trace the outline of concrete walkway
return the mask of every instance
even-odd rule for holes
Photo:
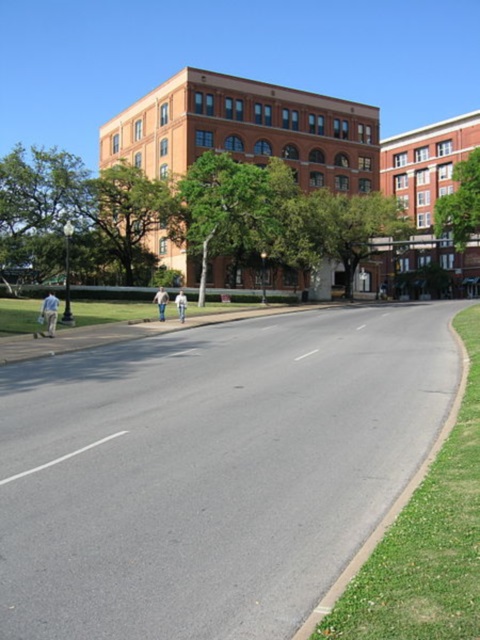
[[[161,324],[158,320],[130,322],[119,322],[83,327],[59,329],[54,339],[42,338],[34,339],[33,334],[0,338],[0,366],[43,357],[49,357],[115,343],[144,338],[165,333],[187,330],[198,326],[237,321],[242,319],[287,313],[292,313],[336,306],[335,302],[334,303],[312,304],[293,307],[268,307],[200,315],[187,317],[185,324],[181,324],[177,318],[172,318]]]

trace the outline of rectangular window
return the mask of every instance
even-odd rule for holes
[[[447,140],[449,141],[444,141],[437,144],[437,156],[440,157],[448,155],[449,155],[453,152],[452,140]]]
[[[316,119],[314,114],[309,114],[308,119],[308,132],[311,134],[315,134],[316,132],[315,125],[315,121]]]
[[[406,174],[400,174],[402,175],[395,176],[395,191],[403,189],[408,188],[408,175]]]
[[[429,159],[429,146],[424,146],[426,147],[422,147],[415,150],[415,162],[423,162]]]
[[[259,125],[263,124],[263,108],[262,104],[256,102],[255,107],[255,123]]]
[[[289,109],[284,108],[282,111],[282,126],[285,130],[290,128],[290,113]]]
[[[404,211],[408,211],[409,207],[409,195],[401,195],[397,196],[397,201],[399,205]]]
[[[240,99],[235,100],[235,105],[236,113],[235,117],[237,121],[243,121],[244,117],[244,101]]]
[[[160,255],[164,255],[167,254],[167,238],[160,238],[159,243],[159,253]]]
[[[454,189],[453,185],[449,185],[449,186],[439,188],[439,197],[442,197],[454,193]]]
[[[321,116],[317,116],[317,134],[320,135],[325,135],[325,120],[324,116],[319,115]]]
[[[422,192],[417,192],[417,206],[428,206],[430,203],[430,191],[420,191]]]
[[[206,94],[206,115],[209,116],[214,116],[214,95],[212,94]]]
[[[447,254],[441,254],[440,257],[440,265],[443,269],[450,270],[454,269],[454,264],[455,254],[451,253]]]
[[[342,125],[342,139],[348,139],[349,137],[349,123],[347,120],[343,120]]]
[[[419,255],[418,258],[418,268],[426,267],[427,266],[431,264],[431,256],[429,255]]]
[[[134,166],[137,168],[141,168],[142,166],[142,155],[139,151],[139,153],[136,153],[134,157]]]
[[[112,153],[115,154],[119,152],[120,144],[120,137],[118,133],[116,134],[114,134],[112,138]]]
[[[420,170],[416,172],[416,184],[420,186],[422,185],[426,185],[430,183],[430,171],[427,169],[423,170]]]
[[[214,144],[213,137],[213,132],[201,130],[196,130],[196,146],[211,148],[213,148]]]
[[[169,120],[168,111],[168,103],[165,103],[161,105],[160,112],[160,125],[163,126],[167,124],[168,124],[168,118]]]
[[[454,164],[450,163],[449,164],[445,164],[441,165],[438,166],[438,179],[441,180],[445,180],[450,179],[452,178],[453,170],[453,165]]]
[[[365,141],[365,134],[364,125],[362,124],[358,124],[358,141],[362,143],[366,142]]]
[[[198,114],[203,114],[204,102],[203,104],[204,97],[202,92],[196,92],[195,95],[195,113]]]
[[[402,167],[407,165],[407,152],[401,152],[403,153],[395,154],[394,157],[394,167],[399,168],[397,167]]]
[[[228,119],[233,119],[233,99],[228,97],[225,100],[225,117]]]
[[[168,140],[167,138],[163,138],[160,143],[160,156],[162,157],[168,155]]]
[[[417,228],[427,228],[431,226],[431,216],[430,212],[423,212],[417,214]]]
[[[368,144],[372,144],[372,131],[371,126],[367,125],[366,128],[366,143]]]
[[[443,232],[441,236],[441,240],[440,245],[442,247],[449,247],[453,246],[453,234],[452,230],[447,232]]]
[[[371,181],[370,179],[360,178],[359,181],[359,191],[362,193],[367,193],[371,192]]]
[[[135,122],[134,129],[134,140],[137,141],[141,140],[142,136],[142,120],[138,120]]]
[[[264,110],[265,122],[265,126],[272,126],[272,107],[269,105],[265,105]]]
[[[371,171],[372,169],[372,158],[368,157],[359,156],[358,161],[358,166],[359,170],[364,171]]]
[[[333,123],[334,129],[334,137],[336,138],[340,138],[341,130],[341,124],[339,119],[334,119]]]
[[[335,176],[335,189],[341,191],[348,191],[349,189],[349,178],[346,176]]]
[[[398,265],[398,271],[401,273],[407,272],[410,270],[409,267],[409,259],[408,257],[406,258],[399,258],[397,263]]]
[[[299,130],[299,112],[295,110],[293,110],[292,113],[292,130],[297,131]]]

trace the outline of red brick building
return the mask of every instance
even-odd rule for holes
[[[379,190],[380,149],[379,144],[379,108],[274,85],[187,67],[110,120],[100,128],[100,169],[110,166],[122,158],[143,169],[149,177],[163,178],[171,174],[184,175],[191,164],[206,150],[229,151],[237,161],[266,165],[270,156],[282,157],[293,169],[300,187],[306,191],[325,186],[335,191],[352,194]],[[167,240],[164,231],[159,230],[150,238],[149,246],[167,267],[181,270],[185,275],[185,286],[197,287],[199,273],[194,264],[187,261],[185,252]],[[211,269],[209,287],[225,287],[228,261],[217,260]],[[276,288],[303,289],[307,283],[293,279],[285,273],[282,280],[274,282]],[[244,274],[236,274],[237,286],[253,287]]]
[[[467,159],[472,150],[480,145],[480,110],[388,138],[381,141],[380,172],[380,184],[384,195],[394,195],[403,202],[406,211],[414,222],[418,232],[410,249],[399,254],[387,264],[382,265],[382,278],[391,279],[393,274],[413,271],[432,263],[437,263],[451,274],[452,294],[456,296],[479,296],[480,252],[478,238],[473,238],[465,253],[460,254],[455,251],[448,235],[439,242],[434,242],[433,230],[435,201],[440,197],[454,192],[457,186],[451,177],[455,163]],[[420,281],[412,292],[415,297],[422,297],[422,287]]]

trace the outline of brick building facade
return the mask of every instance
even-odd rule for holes
[[[187,67],[103,125],[100,130],[100,169],[107,168],[122,158],[143,169],[149,178],[184,175],[191,164],[206,150],[227,151],[238,161],[266,165],[270,156],[282,157],[293,169],[299,186],[306,191],[325,186],[335,191],[351,194],[379,191],[380,185],[379,108],[371,106],[207,71]],[[186,260],[186,253],[165,238],[165,232],[159,229],[149,240],[149,248],[158,255],[163,265],[184,272],[186,286],[198,286],[198,272],[194,264]],[[211,271],[209,287],[225,287],[228,261],[217,259]],[[290,275],[274,283],[276,288],[304,288],[308,283],[292,280]],[[240,274],[236,274],[237,286],[255,287]]]

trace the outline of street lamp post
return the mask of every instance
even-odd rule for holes
[[[262,304],[266,305],[267,304],[266,293],[266,277],[265,279],[266,271],[265,263],[267,256],[267,254],[264,250],[261,254],[262,262]]]
[[[66,240],[66,301],[65,310],[62,319],[62,324],[67,324],[73,326],[75,325],[75,321],[71,312],[70,297],[70,242],[74,231],[74,227],[68,220],[63,229]]]

